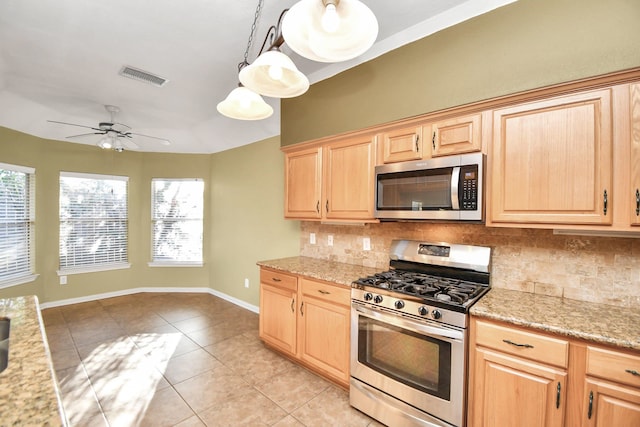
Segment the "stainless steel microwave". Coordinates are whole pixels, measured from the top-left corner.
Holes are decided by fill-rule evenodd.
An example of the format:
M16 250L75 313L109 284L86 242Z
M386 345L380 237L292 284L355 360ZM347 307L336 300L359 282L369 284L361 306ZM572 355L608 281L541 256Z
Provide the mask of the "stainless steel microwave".
M471 153L423 160L382 165L376 167L375 217L380 219L397 220L409 220L484 221L483 195L484 157L483 153Z

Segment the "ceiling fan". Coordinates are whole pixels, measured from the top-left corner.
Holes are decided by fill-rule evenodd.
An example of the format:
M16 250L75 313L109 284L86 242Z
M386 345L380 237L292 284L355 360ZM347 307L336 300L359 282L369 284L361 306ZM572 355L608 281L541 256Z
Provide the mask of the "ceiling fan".
M97 143L100 148L107 149L112 149L118 152L124 152L126 146L132 149L138 149L139 147L132 139L136 137L148 138L166 146L171 144L168 139L131 132L131 127L115 121L116 114L120 112L120 108L112 105L105 105L105 109L110 115L110 121L104 122L100 122L97 127L88 126L51 120L48 120L48 122L85 128L94 130L92 132L68 136L65 138L78 138L95 135L104 135Z

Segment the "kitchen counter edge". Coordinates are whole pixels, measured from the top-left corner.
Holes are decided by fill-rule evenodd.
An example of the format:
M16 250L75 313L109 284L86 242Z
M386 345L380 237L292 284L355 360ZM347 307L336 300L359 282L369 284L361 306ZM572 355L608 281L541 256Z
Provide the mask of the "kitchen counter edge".
M36 296L23 296L19 297L0 299L0 317L11 318L9 342L9 360L7 368L0 375L0 408L3 408L0 425L21 425L68 426L62 403L60 392L54 370L37 298Z
M496 288L492 288L487 294L471 307L470 312L472 316L505 322L563 336L640 352L640 334L638 334L640 322L640 312L631 308L600 304L511 290Z

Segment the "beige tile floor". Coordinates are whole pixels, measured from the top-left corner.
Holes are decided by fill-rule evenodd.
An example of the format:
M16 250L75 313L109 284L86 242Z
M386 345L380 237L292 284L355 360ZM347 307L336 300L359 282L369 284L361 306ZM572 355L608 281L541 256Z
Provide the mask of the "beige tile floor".
M266 348L258 338L258 315L219 298L206 294L139 293L130 295L42 310L42 314L66 413L72 426L313 426L381 426L377 422L349 406L347 392Z

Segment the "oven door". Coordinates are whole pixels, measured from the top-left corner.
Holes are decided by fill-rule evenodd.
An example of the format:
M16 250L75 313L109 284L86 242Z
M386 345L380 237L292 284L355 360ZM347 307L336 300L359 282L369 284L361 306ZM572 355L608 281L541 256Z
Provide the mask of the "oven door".
M389 312L380 310L354 301L352 305L351 326L351 377L391 397L399 400L456 426L464 426L464 409L466 405L465 383L466 373L465 340L466 330L447 327L428 320L414 320Z

